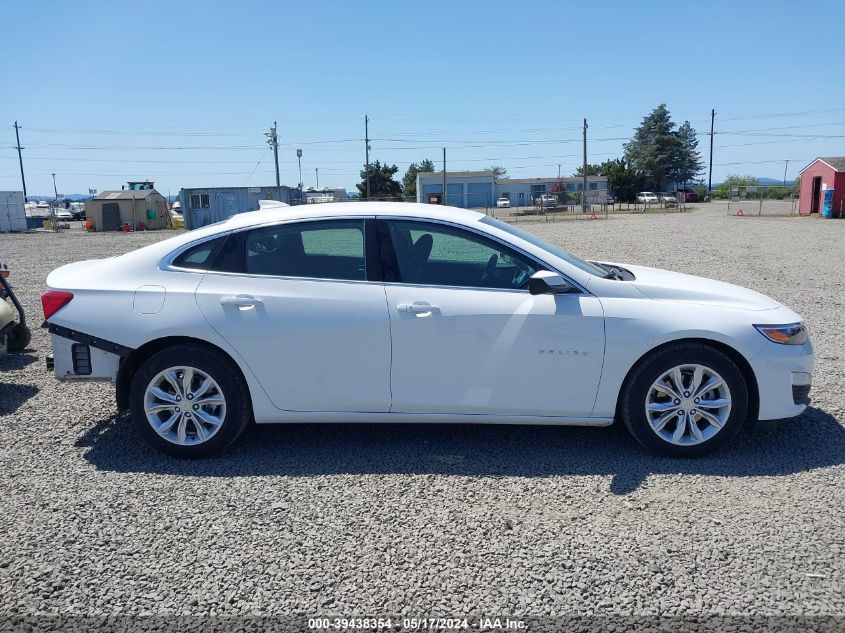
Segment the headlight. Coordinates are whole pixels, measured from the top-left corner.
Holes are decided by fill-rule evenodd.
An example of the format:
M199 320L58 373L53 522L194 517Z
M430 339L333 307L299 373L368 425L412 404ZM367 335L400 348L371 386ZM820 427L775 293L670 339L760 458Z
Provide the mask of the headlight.
M808 338L807 330L803 322L784 325L755 325L754 327L762 334L771 341L776 343L790 345L799 345L805 343Z

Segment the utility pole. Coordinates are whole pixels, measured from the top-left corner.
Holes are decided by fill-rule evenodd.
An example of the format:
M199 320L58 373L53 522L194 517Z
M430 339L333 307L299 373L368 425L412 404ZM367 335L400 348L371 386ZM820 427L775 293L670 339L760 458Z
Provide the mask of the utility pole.
M443 147L443 196L441 204L446 206L447 202L447 187L446 164L446 149L447 148Z
M369 151L370 149L368 133L368 115L365 115L365 156L366 190L366 196L368 200L371 196L370 181L370 172L369 168L370 164L369 159Z
M587 171L588 167L587 158L587 131L588 127L587 120L585 117L583 125L583 167L582 182L583 180L582 189L582 212L586 213L587 209Z
M785 160L785 165L783 181L783 186L786 186L787 171L788 167L789 159Z
M560 180L561 176L561 164L558 164L558 180Z
M52 177L54 186L54 194L55 198L54 200L57 204L58 198L56 183L55 177L56 175L55 173L51 173Z
M714 123L715 115L715 109L711 109L711 117L710 140L709 172L708 179L708 193L712 193L712 178L713 156Z
M275 165L276 185L278 201L281 201L280 178L279 171L278 150L277 123L275 120L273 125L270 129L270 131L263 134L269 137L267 143L273 148L274 152Z
M21 150L24 149L20 144L19 133L19 126L16 120L14 126L16 133L16 142L17 140L16 148L18 152L22 183L24 198L25 203L27 199L26 185L25 181L24 170L22 160Z
M316 182L316 189L319 190L319 173L318 168L315 168Z

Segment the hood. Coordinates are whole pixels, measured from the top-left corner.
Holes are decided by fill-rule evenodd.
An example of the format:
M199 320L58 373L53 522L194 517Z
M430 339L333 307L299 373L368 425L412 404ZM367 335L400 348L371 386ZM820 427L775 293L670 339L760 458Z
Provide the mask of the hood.
M705 278L648 267L623 265L635 275L636 279L630 283L647 297L654 300L677 301L745 310L768 310L781 307L780 303L758 292L731 284Z

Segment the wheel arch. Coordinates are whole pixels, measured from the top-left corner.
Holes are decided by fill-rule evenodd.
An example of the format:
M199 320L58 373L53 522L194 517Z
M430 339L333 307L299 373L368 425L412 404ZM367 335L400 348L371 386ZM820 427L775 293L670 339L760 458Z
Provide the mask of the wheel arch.
M135 349L125 358L121 361L116 380L116 400L118 411L129 410L129 395L132 378L143 363L157 353L175 345L184 344L196 345L217 353L229 360L239 373L244 383L247 387L247 394L251 397L249 384L240 366L232 356L220 347L203 339L187 336L169 336L151 340Z
M747 421L753 421L757 419L759 408L759 391L756 376L749 362L741 352L727 344L713 339L692 337L671 340L651 348L642 354L627 372L617 395L616 412L618 419L620 410L622 398L628 384L636 369L650 356L656 352L673 346L691 343L696 343L708 346L721 352L736 364L742 374L748 389L748 416Z

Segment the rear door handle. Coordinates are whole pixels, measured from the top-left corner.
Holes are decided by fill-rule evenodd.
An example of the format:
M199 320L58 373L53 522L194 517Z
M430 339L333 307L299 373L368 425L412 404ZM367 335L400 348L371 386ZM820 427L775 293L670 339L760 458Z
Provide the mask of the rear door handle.
M259 298L246 295L239 295L235 296L222 296L220 299L220 303L225 306L235 306L241 308L252 308L263 304L263 301Z
M416 314L418 315L429 314L439 310L439 308L427 302L421 301L417 301L412 303L400 303L397 307L398 311L408 313Z

